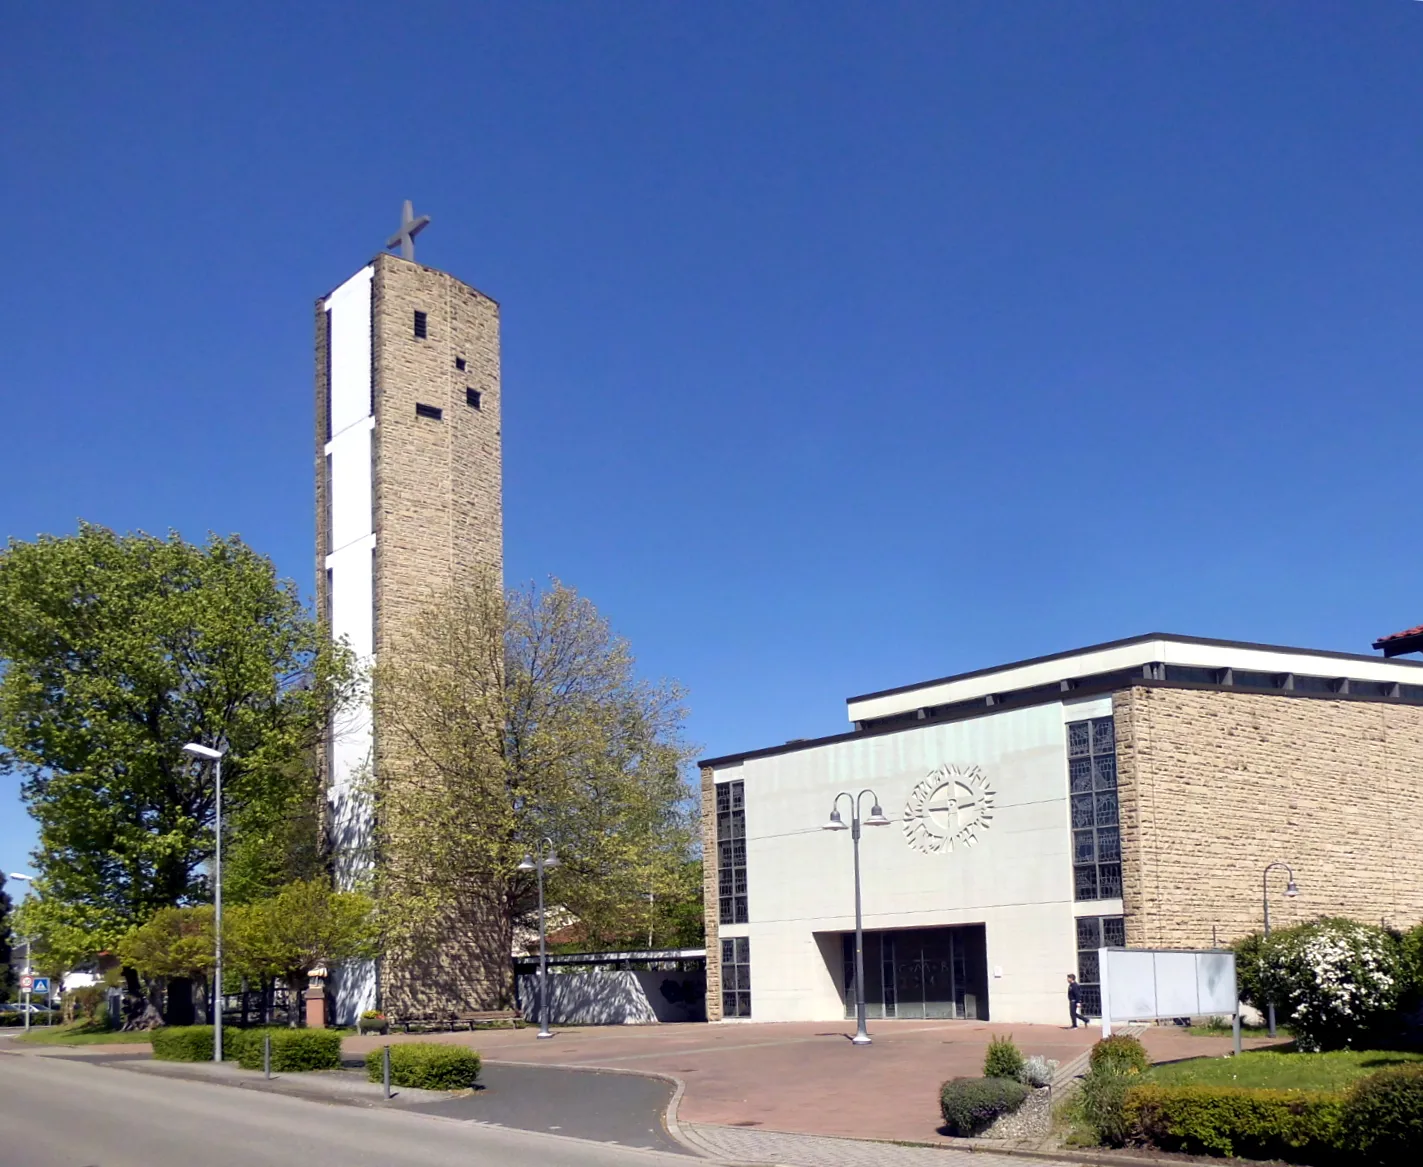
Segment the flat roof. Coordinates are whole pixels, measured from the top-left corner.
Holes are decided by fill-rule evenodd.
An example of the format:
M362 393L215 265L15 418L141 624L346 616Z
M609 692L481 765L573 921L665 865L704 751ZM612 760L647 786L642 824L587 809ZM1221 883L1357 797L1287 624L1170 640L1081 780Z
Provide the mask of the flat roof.
M781 744L702 760L698 766L717 768L747 760L857 739L868 735L912 728L900 724L861 730L860 723L900 717L924 709L977 701L983 703L977 715L999 712L1000 705L987 703L999 695L1130 670L1152 663L1253 671L1423 684L1423 661L1405 661L1370 655L1160 633L1149 633L847 698L847 710L855 729L827 736L789 740ZM1346 700L1371 699L1342 693L1327 695ZM1268 694L1271 690L1253 688L1245 691ZM1160 683L1142 675L1141 684ZM1075 690L1064 688L1064 697Z

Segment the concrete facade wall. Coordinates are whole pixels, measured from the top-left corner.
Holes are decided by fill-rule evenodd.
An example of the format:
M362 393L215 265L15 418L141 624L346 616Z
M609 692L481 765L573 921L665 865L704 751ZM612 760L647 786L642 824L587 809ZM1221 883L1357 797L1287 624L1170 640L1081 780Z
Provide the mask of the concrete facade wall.
M551 1025L611 1025L698 1022L706 1019L703 1004L706 977L698 972L672 972L612 969L578 973L560 972L549 975L549 1020ZM536 973L518 976L518 1002L526 1018L536 1020L540 976Z
M753 1020L834 1020L844 1016L839 934L854 930L854 894L850 832L822 832L837 791L871 788L880 796L891 826L863 829L862 866L864 927L872 931L983 923L987 944L988 1015L992 1020L1061 1023L1065 974L1076 967L1075 917L1120 914L1120 900L1073 903L1065 723L1112 713L1110 696L1012 709L966 720L816 746L728 764L703 781L704 848L708 856L708 1016L716 1020L720 1010L717 947L723 936L749 937ZM979 826L972 846L960 839L948 850L926 851L913 830L917 793L937 766L979 767L992 793L991 820ZM749 924L716 924L715 782L743 780L746 812Z
M1335 914L1406 927L1423 920L1423 707L1381 702L1142 686L1118 693L1114 700L1121 802L1127 940L1130 946L1202 947L1231 941L1262 926L1262 871L1276 859L1291 864L1300 888L1297 899L1284 898L1285 873L1272 872L1271 923L1277 927Z

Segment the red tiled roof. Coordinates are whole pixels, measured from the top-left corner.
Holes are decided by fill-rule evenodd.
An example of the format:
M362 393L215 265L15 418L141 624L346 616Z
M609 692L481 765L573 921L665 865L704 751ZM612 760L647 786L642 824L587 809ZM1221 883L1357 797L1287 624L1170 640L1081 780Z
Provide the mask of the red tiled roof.
M1423 636L1423 624L1408 629L1381 637L1373 643L1376 648L1386 643L1419 636Z

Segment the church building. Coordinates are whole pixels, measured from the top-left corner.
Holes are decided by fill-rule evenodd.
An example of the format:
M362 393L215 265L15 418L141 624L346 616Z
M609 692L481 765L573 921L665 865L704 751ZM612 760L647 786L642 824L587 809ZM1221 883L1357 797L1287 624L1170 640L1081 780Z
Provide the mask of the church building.
M1423 920L1423 663L1381 657L1152 634L849 698L849 732L713 758L701 763L709 1018L832 1021L855 1012L855 890L850 830L858 796L865 990L870 1017L951 1018L1067 1024L1066 975L1076 974L1084 987L1084 1012L1098 1010L1098 947L1209 948L1259 929L1266 885L1276 927L1334 914L1406 927ZM1385 653L1409 650L1385 637Z
M407 201L400 230L386 245L402 255L379 254L316 303L316 433L317 597L335 640L345 639L362 665L368 665L401 639L426 604L451 588L502 573L502 481L499 304L445 272L414 262L414 237L430 220L415 217ZM367 702L341 713L330 728L326 761L330 837L338 882L349 887L371 869L371 792L392 765L391 747ZM405 1012L488 1008L487 984L508 980L504 969L491 976L476 945L462 945L453 931L446 949L422 963L418 973L390 962L340 970L335 980L335 1018L344 1025L378 1002Z

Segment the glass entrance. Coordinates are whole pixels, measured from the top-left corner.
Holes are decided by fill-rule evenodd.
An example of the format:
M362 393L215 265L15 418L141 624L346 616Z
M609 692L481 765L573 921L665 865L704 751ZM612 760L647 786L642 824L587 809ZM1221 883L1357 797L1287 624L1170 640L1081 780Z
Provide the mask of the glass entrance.
M986 952L983 924L947 928L918 929L864 933L864 958L867 1012L870 1017L988 1019ZM847 1018L855 1014L855 984L854 933L845 933L842 937L844 998Z

